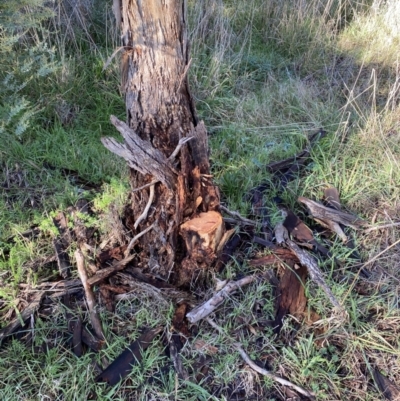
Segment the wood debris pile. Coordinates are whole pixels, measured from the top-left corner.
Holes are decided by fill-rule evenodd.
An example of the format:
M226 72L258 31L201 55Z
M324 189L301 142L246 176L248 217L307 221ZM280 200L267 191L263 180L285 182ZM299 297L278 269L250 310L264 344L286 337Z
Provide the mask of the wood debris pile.
M337 267L344 267L346 261L337 259L331 254L330 244L338 239L346 246L355 259L359 259L352 232L366 227L365 221L342 209L338 192L334 187L325 188L323 202L301 197L297 200L305 207L318 228L319 235L292 211L277 201L282 214L282 222L271 228L263 202L263 193L268 187L261 185L252 192L253 211L258 220L251 220L222 207L229 230L222 230L220 222L214 223L215 215L210 216L207 232L198 241L203 242L210 238L224 238L221 249L216 250L216 244L209 245L220 254L215 270L219 274L240 247L257 245L258 255L248 262L252 269L262 270L233 281L219 282L215 293L201 304L190 291L175 286L143 268L144 261L135 254L135 238L125 238L124 228L119 216L115 216L116 227L111 236L99 242L95 231L84 224L85 216L92 214L88 204L84 201L64 213L60 212L53 220L58 233L53 239L54 256L44 263L57 263L59 274L59 281L41 283L34 289L21 284L21 293L25 295L27 305L11 323L0 331L0 342L4 342L13 336L18 337L34 314L40 309L44 299L59 300L68 308L73 308L72 299L85 299L90 321L85 321L70 312L66 312L71 349L78 358L88 351L99 352L105 345L107 340L99 312L99 305L114 313L116 302L127 299L145 287L152 290L161 302L173 303L176 307L170 328L160 327L148 328L113 361L98 374L96 380L113 386L130 373L134 364L140 364L143 351L159 337L167 349L174 369L178 378L185 381L191 380L191 374L184 365L180 353L183 347L193 336L192 330L198 322L204 320L226 338L250 368L284 386L295 395L300 394L303 399L315 399L314 393L262 368L249 357L243 346L228 336L210 316L224 303L229 303L230 296L244 286L263 281L270 282L275 289L276 299L275 316L270 325L277 336L281 332L286 316L290 315L309 324L322 321L316 312L308 309L305 291L306 281L310 280L321 289L332 306L331 324L341 324L348 318L342 300L337 298L327 283L326 274L320 269L321 261L330 259ZM281 172L280 186L284 188L294 172L298 173L298 167L304 165L308 150L293 167L294 158L290 160L292 168L282 162L272 168ZM388 399L399 390L376 370L375 379ZM195 380L202 380L207 373L209 357L203 358L195 368ZM196 340L192 346L208 355L218 352L218 348ZM196 221L190 221L181 230L189 248L192 244L190 233ZM74 254L75 261L70 261L69 250L72 246L77 248ZM72 274L73 264L77 266L79 280ZM151 256L146 263L151 264Z

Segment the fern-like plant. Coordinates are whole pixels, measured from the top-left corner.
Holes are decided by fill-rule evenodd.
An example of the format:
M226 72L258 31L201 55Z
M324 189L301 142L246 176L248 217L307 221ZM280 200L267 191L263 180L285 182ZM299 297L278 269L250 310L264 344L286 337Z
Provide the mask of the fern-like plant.
M44 79L57 70L58 66L55 56L55 50L49 46L50 33L46 27L46 23L54 14L49 1L43 0L3 0L0 6L0 134L8 133L21 137L31 124L33 116L38 112L40 107L37 103L39 96L34 92L32 84Z

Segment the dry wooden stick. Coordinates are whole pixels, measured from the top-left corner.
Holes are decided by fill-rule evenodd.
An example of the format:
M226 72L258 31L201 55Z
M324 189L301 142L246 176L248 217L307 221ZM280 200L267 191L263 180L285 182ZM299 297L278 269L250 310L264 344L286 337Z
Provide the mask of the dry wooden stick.
M174 160L178 154L183 145L194 138L195 137L185 137L180 139L178 144L173 152L168 158L169 161L174 161Z
M149 231L155 226L155 223L154 223L141 232L134 237L133 237L128 246L124 254L125 258L127 258L129 254L130 251L138 239L140 238Z
M134 224L134 226L135 230L136 230L140 223L147 218L147 215L153 201L154 197L155 190L155 186L154 184L150 186L149 196L148 201L145 208L143 212L138 218Z
M151 181L151 182L144 185L131 190L131 192L136 192L151 186L159 182L159 180L155 180Z
M257 280L261 278L270 278L272 273L270 271L266 271L261 275L254 275L245 277L237 281L230 282L214 295L209 300L195 308L186 315L189 322L193 324L204 318L213 312L218 306L222 304L227 297L238 289Z
M242 222L245 224L253 226L257 226L257 222L254 221L243 217L238 212L232 211L221 205L221 207L220 205L221 210L230 215L240 222Z
M74 255L77 262L78 273L81 280L84 288L92 325L94 330L96 334L100 339L105 339L104 334L102 328L101 322L98 314L96 310L96 302L94 294L91 287L88 283L88 279L87 274L85 267L84 256L80 250L76 250Z
M131 255L131 256L126 257L113 265L109 267L102 269L98 270L97 273L88 279L87 280L89 286L92 286L97 284L101 281L108 277L112 274L119 271L124 269L127 264L135 257L135 255Z
M299 197L298 201L305 204L313 218L316 218L322 220L330 220L350 227L354 229L357 229L366 224L363 220L349 213L344 212L327 207L317 202L304 197Z
M268 377L274 381L279 383L287 387L291 387L299 393L311 399L315 399L315 395L314 393L303 388L287 380L275 375L272 373L262 368L255 363L250 358L239 343L232 343L233 347L237 350L245 362L254 370L263 375ZM228 337L224 332L220 326L215 323L212 319L206 318L207 322L223 336Z
M377 230L389 228L391 228L395 227L400 226L400 222L394 222L394 223L382 225L374 226L372 226L365 230L364 232L367 233Z

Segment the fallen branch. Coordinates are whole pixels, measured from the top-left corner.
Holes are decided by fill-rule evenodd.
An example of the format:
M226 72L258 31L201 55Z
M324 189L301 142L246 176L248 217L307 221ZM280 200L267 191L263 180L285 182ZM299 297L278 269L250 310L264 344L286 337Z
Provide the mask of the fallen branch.
M155 225L155 223L154 223L148 227L144 230L135 236L130 242L125 252L125 258L128 258L129 253L132 248L135 244L138 239L139 239L145 234L152 229Z
M81 280L84 288L92 325L94 330L96 334L100 339L105 339L104 334L102 328L100 319L98 314L96 310L96 302L94 294L88 280L87 274L85 268L84 256L80 250L76 250L74 255L77 262L78 273Z
M154 198L155 186L154 184L150 186L149 196L148 201L144 210L143 213L139 216L134 224L134 226L135 230L136 230L140 223L147 218L147 215L152 203Z
M203 304L198 306L191 311L186 316L189 322L193 324L204 318L210 314L220 305L221 305L228 296L240 288L257 280L263 278L271 278L273 274L269 271L267 271L261 275L254 275L245 277L237 281L233 281L228 283L223 289L218 292L211 298Z
M97 271L97 273L88 279L87 280L88 285L91 286L98 284L100 282L114 273L124 269L129 262L135 257L135 255L131 255L131 256L126 257L120 261L109 267Z
M298 258L301 264L307 267L309 274L311 278L325 293L333 305L340 310L344 310L342 306L333 294L331 290L326 283L322 273L315 258L308 253L304 250L299 247L299 246L289 239L287 239L286 242L288 246L295 254Z
M253 226L257 226L257 222L254 221L243 217L239 213L235 211L231 211L225 207L221 205L220 208L223 211L231 216L235 218L235 220L239 220L239 222L241 222L245 224ZM227 220L226 218L225 220Z
M311 399L315 399L315 395L314 393L303 388L287 380L275 375L272 373L262 368L252 361L239 343L232 343L232 345L239 353L245 362L254 370L261 374L270 378L270 379L287 387L291 387L299 393ZM212 319L206 318L207 322L222 335L229 338L224 332L220 326L215 323Z
M354 229L358 229L361 226L367 224L363 220L354 215L330 208L323 205L318 202L308 199L304 197L299 197L298 201L306 205L312 217L318 219L326 221L326 220L330 220L334 222L339 223L343 225L348 226Z
M367 233L377 230L391 228L400 226L400 222L394 222L394 223L382 225L374 226L372 226L365 230L364 232Z

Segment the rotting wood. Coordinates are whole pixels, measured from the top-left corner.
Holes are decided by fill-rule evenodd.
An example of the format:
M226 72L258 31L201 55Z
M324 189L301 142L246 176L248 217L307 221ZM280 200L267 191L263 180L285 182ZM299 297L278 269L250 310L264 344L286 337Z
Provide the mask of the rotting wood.
M230 282L221 290L212 296L209 300L195 308L186 315L189 322L193 324L206 317L212 313L215 309L225 301L229 296L240 288L253 282L257 280L268 279L272 277L272 273L269 271L267 271L262 274L257 274L245 277L237 281Z
M77 267L79 276L82 282L84 288L91 321L94 330L99 339L105 339L99 315L96 309L96 302L94 294L92 289L88 281L87 273L86 273L84 257L80 250L76 250L74 255L77 263Z
M188 82L189 57L186 21L187 1L166 2L159 0L149 0L145 2L136 2L121 0L121 16L117 10L116 18L121 21L121 88L125 95L127 118L126 124L112 115L111 121L124 138L123 144L112 138L103 138L102 142L109 150L125 159L130 167L131 192L124 213L124 222L136 240L135 250L140 268L150 270L161 278L183 287L191 285L214 265L218 258L218 249L216 245L212 253L195 248L187 249L187 243L180 233L185 233L181 226L188 221L199 217L201 213L219 212L219 191L212 183L208 153L208 136L204 123L198 121ZM141 237L136 238L137 233L145 233ZM143 231L151 226L153 230Z

